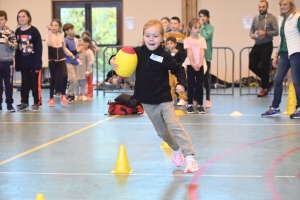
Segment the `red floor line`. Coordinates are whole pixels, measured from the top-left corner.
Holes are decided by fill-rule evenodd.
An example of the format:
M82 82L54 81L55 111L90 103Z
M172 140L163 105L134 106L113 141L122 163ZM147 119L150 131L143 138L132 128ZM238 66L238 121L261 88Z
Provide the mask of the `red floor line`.
M274 182L274 173L275 169L280 162L285 158L289 156L299 150L300 150L300 147L297 147L297 148L290 150L284 154L283 154L279 157L273 162L270 165L267 171L266 176L266 182L267 188L271 195L272 199L276 200L281 198L280 194L277 191Z
M189 196L189 198L192 200L197 200L198 198L197 194L198 182L200 181L201 177L208 168L213 164L223 158L236 152L245 148L259 144L265 142L276 139L280 138L285 137L291 136L296 134L300 134L300 132L296 132L294 133L290 133L274 137L261 140L251 143L240 146L230 150L215 157L202 166L195 174L189 186L189 192L188 190Z

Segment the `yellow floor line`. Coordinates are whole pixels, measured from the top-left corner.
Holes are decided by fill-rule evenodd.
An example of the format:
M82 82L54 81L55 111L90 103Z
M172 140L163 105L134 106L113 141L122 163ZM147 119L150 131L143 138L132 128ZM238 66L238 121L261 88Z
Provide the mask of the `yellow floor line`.
M115 115L113 116L95 123L85 127L73 132L61 137L46 143L31 149L22 153L5 160L0 162L0 166L7 163L12 161L16 159L29 154L43 148L55 143L63 140L79 133L86 130L91 128L97 125L114 118L118 117L120 115Z

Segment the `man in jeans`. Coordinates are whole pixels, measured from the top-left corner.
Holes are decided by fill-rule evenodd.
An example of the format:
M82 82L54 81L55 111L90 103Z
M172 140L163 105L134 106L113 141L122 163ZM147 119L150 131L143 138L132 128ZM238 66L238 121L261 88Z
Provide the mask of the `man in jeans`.
M255 44L252 49L249 55L249 69L258 76L261 80L261 86L262 90L260 92L257 96L262 97L266 96L270 90L273 84L269 81L270 77L271 57L273 50L273 37L279 35L278 24L276 17L270 13L268 13L268 2L265 0L261 0L259 4L259 15L254 17L250 31L250 35L251 39L255 40Z

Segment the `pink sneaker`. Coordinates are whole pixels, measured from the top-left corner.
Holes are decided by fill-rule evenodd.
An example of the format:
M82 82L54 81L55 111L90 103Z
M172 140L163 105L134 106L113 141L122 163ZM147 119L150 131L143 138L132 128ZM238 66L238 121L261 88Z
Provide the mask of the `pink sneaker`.
M48 103L49 107L54 107L55 106L54 99L52 98L50 98Z
M184 157L181 151L180 152L180 153L173 152L172 159L174 164L178 167L182 166L181 165L184 161Z
M68 101L67 100L67 96L65 95L61 95L61 103L62 105L66 105Z
M198 165L196 161L194 160L186 160L186 163L184 172L187 173L192 173L198 171Z
M212 105L211 106L211 101L210 100L206 100L205 108L206 106L206 108L210 108Z

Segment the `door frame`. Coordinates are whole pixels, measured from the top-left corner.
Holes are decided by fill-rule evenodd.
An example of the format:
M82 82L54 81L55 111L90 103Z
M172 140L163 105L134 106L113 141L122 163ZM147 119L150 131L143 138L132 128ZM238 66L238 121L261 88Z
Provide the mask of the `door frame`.
M123 45L123 0L114 0L110 1L104 0L89 0L85 1L79 0L51 0L52 18L53 19L55 18L55 14L56 10L55 4L60 3L63 7L65 2L66 4L66 7L70 7L68 6L67 6L69 3L74 2L74 7L79 6L81 5L85 7L86 4L90 2L91 3L95 5L97 5L97 3L102 3L100 4L104 7L112 7L112 6L116 7L117 10L117 45ZM90 32L92 29L92 24L88 23L86 23L86 25L85 29L89 30ZM90 21L92 16L85 16L86 18L85 17L86 22ZM109 45L98 45L101 46L111 46L116 45L116 44L113 44ZM91 9L90 7L86 9ZM59 18L61 17L59 16L58 16Z

